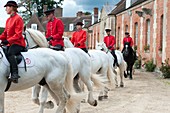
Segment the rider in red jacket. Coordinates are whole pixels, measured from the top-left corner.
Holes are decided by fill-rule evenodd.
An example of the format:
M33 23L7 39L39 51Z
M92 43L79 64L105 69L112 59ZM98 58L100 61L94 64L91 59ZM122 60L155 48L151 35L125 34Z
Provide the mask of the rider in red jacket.
M105 43L107 48L111 50L111 54L112 54L115 60L113 66L115 66L115 63L118 67L119 65L118 64L117 57L115 53L115 49L114 46L116 43L115 37L111 35L110 34L111 29L105 29L105 30L107 34L108 35L104 37L104 43Z
M126 31L125 36L123 40L123 45L127 42L129 42L131 47L133 46L133 40L130 36L128 32L127 33Z
M55 9L49 9L43 13L47 14L46 15L48 22L46 26L46 37L48 42L49 40L49 44L53 46L54 46L53 49L58 51L59 50L64 50L64 43L62 38L64 30L64 25L62 21L54 16L54 13Z
M6 26L4 31L0 36L0 40L2 40L2 42L0 42L4 45L7 45L8 55L8 60L10 64L10 66L11 76L9 78L12 82L17 83L18 83L18 79L20 76L18 74L18 69L17 64L16 55L20 54L20 52L24 51L26 46L24 38L22 35L23 30L24 26L24 23L21 17L16 13L17 11L18 6L16 2L14 1L8 1L4 7L6 7L6 11L10 16L7 20L6 22Z
M128 32L125 32L125 36L123 40L123 46L126 42L130 43L130 47L134 54L135 59L137 59L136 54L136 53L132 48L133 44L133 40L130 36ZM125 48L125 46L122 51L123 52Z
M72 36L71 41L75 47L79 48L86 52L87 54L88 52L88 50L86 48L86 44L85 44L87 36L86 33L86 31L82 30L83 23L81 22L77 22L76 27L77 29L78 30L74 32Z

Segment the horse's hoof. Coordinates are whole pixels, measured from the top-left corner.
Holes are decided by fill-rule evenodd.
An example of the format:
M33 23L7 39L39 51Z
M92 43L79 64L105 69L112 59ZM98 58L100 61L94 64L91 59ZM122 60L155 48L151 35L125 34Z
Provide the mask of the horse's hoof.
M40 105L39 100L40 99L32 99L32 100L35 104Z
M124 87L123 83L121 86L120 84L120 87Z
M54 107L54 103L52 101L48 101L47 103L46 101L45 108L49 109L53 109Z
M108 99L108 96L106 95L103 96L104 99Z
M97 106L97 100L95 100L93 106Z
M110 89L106 87L104 88L108 91L110 91Z
M118 85L116 85L115 88L118 88Z
M98 99L100 101L104 100L103 99L103 96L99 96Z
M127 78L127 75L124 75L125 78Z
M132 80L134 79L130 77L129 79Z
M80 102L82 103L86 103L86 100L84 99Z

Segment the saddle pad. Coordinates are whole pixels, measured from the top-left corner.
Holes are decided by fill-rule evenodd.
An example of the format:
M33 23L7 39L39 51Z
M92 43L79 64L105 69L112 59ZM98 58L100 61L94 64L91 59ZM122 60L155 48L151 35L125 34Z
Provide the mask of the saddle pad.
M30 67L34 66L34 60L33 55L29 54L31 53L25 52L21 52L21 53L23 56L25 60L26 66L27 68ZM5 58L7 57L3 58L3 63L4 61L5 65L10 66L10 65L7 59ZM24 68L24 61L23 58L20 64L18 64L18 67Z

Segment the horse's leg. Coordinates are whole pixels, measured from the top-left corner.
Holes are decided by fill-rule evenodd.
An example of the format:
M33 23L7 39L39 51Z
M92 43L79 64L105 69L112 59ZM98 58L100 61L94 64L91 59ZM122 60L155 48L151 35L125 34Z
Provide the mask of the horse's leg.
M40 93L40 97L39 101L40 103L39 112L37 113L43 113L44 111L44 107L46 103L46 101L48 97L48 92L46 88L45 87L41 87Z
M54 82L52 82L48 83L50 88L48 89L52 91L49 92L52 93L52 96L55 100L57 104L58 102L58 98L59 100L58 109L57 109L56 113L64 113L65 111L66 104L68 99L66 96L64 89L63 85L64 87L64 84L58 82L60 81L56 82L58 81L56 81ZM59 83L59 84L55 84L58 83Z
M91 74L90 74L90 71L89 74L87 74L87 71L83 73L78 74L80 75L81 80L84 82L85 85L86 85L89 92L89 94L88 94L88 102L90 105L92 105L92 106L97 106L97 100L96 100L93 98L93 85L92 85L92 82L90 78L91 78ZM88 76L87 76L88 75Z
M85 90L84 83L80 78L79 81L78 80L80 88L83 93ZM80 102L85 103L86 101L86 99L84 97L83 100Z
M101 101L104 97L105 99L109 96L107 95L108 93L108 88L105 86L103 85L105 84L99 83L96 85L101 88L101 90L98 97L98 101L99 99ZM100 69L102 70L100 71L102 76L106 77L104 78L109 77L107 75L107 70L108 72L107 66L102 66L104 67ZM100 83L99 79L97 82L97 79L92 79L92 80L94 84L96 80L96 84L99 80Z
M41 86L37 84L38 85L33 86L32 89L32 100L35 104L40 105L39 100L39 95L41 87Z
M133 79L132 76L132 72L133 66L130 66L130 74L129 79L132 80Z
M73 81L73 85L76 92L79 93L81 92L81 88L79 86L79 74L78 74L74 77Z
M4 91L1 91L0 94L0 113L4 113L4 100L5 96L4 95Z
M57 107L59 104L59 100L57 95L50 89L48 85L44 85L43 87L47 87L46 88L50 94L55 100ZM54 105L54 104L53 103L53 105Z
M115 82L116 89L118 86L118 82L117 77L117 73L113 72L115 73L115 78L114 76Z
M124 63L123 61L119 66L120 74L120 87L124 87L123 78L123 74L125 70Z

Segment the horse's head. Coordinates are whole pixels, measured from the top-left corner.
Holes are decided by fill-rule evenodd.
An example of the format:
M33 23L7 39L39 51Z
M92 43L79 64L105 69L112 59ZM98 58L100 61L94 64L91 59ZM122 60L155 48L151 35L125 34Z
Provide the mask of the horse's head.
M96 45L96 49L99 50L101 50L107 52L108 50L104 42L100 42L102 43L97 43Z
M28 49L33 48L37 46L42 47L48 47L48 43L44 34L37 30L30 29L26 29L25 33L25 37L28 48Z
M63 36L64 42L64 46L67 48L74 48L74 46L71 42L69 37L67 37Z
M26 30L24 33L24 35L27 47L28 47L28 49L36 47L37 45L33 39L32 37L31 39L31 34Z
M131 52L132 54L131 50L131 47L129 42L126 42L124 45L124 51L123 52L124 56L128 56Z

